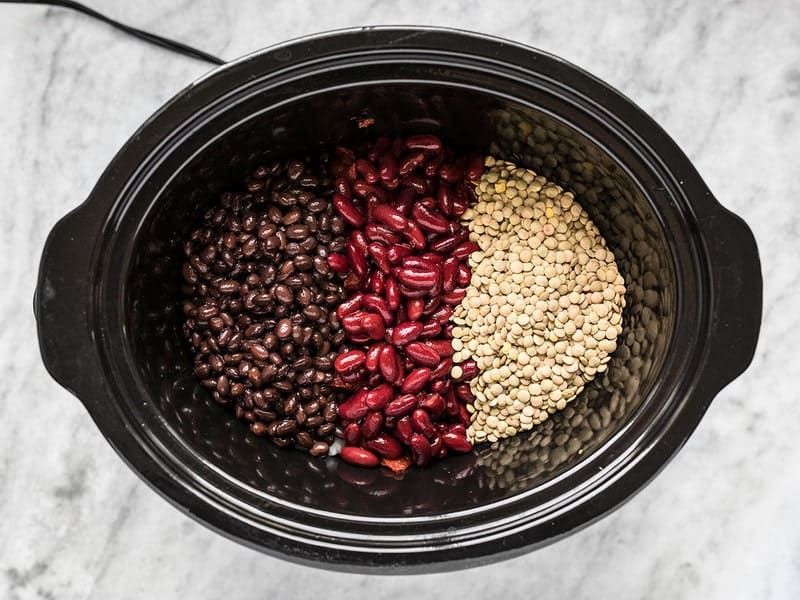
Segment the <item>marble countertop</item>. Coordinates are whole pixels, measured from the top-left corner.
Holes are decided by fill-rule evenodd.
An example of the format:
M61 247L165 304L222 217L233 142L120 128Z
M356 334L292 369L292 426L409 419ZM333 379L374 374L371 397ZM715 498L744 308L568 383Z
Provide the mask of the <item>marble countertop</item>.
M747 219L759 242L765 279L764 320L758 352L749 371L718 395L698 429L676 459L638 496L606 519L546 549L504 563L455 574L382 578L311 570L265 556L228 541L178 512L141 482L117 457L76 399L49 378L39 358L31 302L42 244L53 223L83 200L112 156L141 122L171 96L209 68L206 64L157 49L67 10L0 4L0 117L3 199L0 203L0 349L0 482L0 597L9 599L337 597L410 599L427 592L443 599L475 596L515 598L630 598L787 599L800 597L800 537L796 518L800 479L796 476L800 427L793 376L800 376L800 353L790 344L799 319L800 191L800 4L791 0L759 2L504 2L499 10L490 2L311 2L113 1L91 3L125 22L186 41L228 59L290 37L345 26L423 22L488 32L534 45L573 61L619 88L658 120L683 148L722 203Z

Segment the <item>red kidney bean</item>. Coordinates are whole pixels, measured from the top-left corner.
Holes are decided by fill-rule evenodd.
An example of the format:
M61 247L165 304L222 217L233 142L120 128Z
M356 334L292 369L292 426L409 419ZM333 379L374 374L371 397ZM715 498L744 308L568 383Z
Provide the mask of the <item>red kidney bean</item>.
M464 170L463 161L460 160L453 163L447 163L442 165L439 169L439 175L446 183L455 183L461 181L464 177Z
M364 467L377 467L379 464L379 459L374 453L366 449L353 446L346 446L340 450L340 455L343 460L354 465Z
M427 299L425 301L423 309L423 316L427 316L429 317L437 310L441 303L441 295L430 297Z
M440 153L435 155L426 163L424 168L424 172L427 177L435 177L438 173L440 167L446 158L445 153Z
M468 286L471 281L471 271L469 267L465 264L461 264L458 268L457 275L457 284L462 287Z
M457 289L443 295L442 299L444 303L451 305L455 305L460 304L462 300L466 297L466 293L467 293L465 289Z
M378 242L373 242L368 245L368 250L370 255L379 269L385 273L389 273L391 266L387 257L387 250L385 246Z
M363 328L372 340L380 340L384 338L385 332L384 322L380 315L372 313L369 313L363 317Z
M428 185L425 179L416 175L406 175L400 179L400 184L413 192L417 196L424 196L428 191Z
M397 354L393 347L386 345L383 349L379 358L379 368L381 373L386 381L393 384L397 384L399 381L399 376L398 359Z
M412 209L412 216L420 227L428 231L435 233L446 233L451 231L451 223L441 214L431 210L421 203L416 203Z
M425 396L425 398L418 403L419 407L423 408L429 412L431 416L435 418L441 415L445 409L445 401L441 394L437 393L430 393Z
M419 258L433 265L440 266L444 262L445 258L441 255L437 253L433 252L426 252L419 255Z
M468 181L475 181L480 179L484 171L484 159L482 155L478 154L471 154L466 163L465 176Z
M424 249L427 242L425 235L418 225L413 222L408 222L404 233L413 248L418 249Z
M472 403L475 399L475 398L468 384L466 383L460 383L454 387L455 396L463 402L468 403Z
M373 340L367 333L362 331L363 332L349 333L348 331L348 340L355 344L366 344L372 342Z
M365 354L363 351L355 349L341 354L334 360L334 367L337 372L342 373L348 373L364 365L365 359Z
M369 410L366 404L366 400L367 390L363 389L357 392L347 400L340 404L338 411L340 418L347 420L356 420L365 416Z
M332 271L339 273L343 273L349 270L349 263L345 255L338 253L330 253L327 258L327 262Z
M361 279L365 278L368 272L368 268L365 255L351 242L348 242L346 249L348 260L354 273Z
M459 403L455 395L451 389L442 394L445 400L445 411L448 415L453 416L458 415L459 411L458 407Z
M377 182L380 178L379 174L374 165L367 160L363 159L358 159L356 162L356 171L361 174L368 183L373 184Z
M411 415L411 420L414 430L424 435L429 438L436 434L436 430L426 410L422 408L416 408Z
M382 225L373 222L366 225L365 231L364 231L366 238L371 241L377 241L387 245L397 244L400 240L399 236L388 228Z
M336 314L340 320L347 315L357 312L363 306L363 294L357 293L350 298L341 303L337 308Z
M383 383L372 389L367 392L365 398L365 402L368 407L373 410L380 410L392 399L394 394L392 386L387 383Z
M446 216L451 216L453 208L453 198L449 186L445 183L440 183L438 187L436 199L439 210Z
M457 276L461 265L459 259L451 256L444 261L442 268L442 279L443 291L446 293L453 291L455 289L457 281Z
M438 236L432 240L429 246L430 250L439 253L447 253L468 238L468 230L463 227L454 233L445 235Z
M370 277L368 285L368 289L375 294L380 294L384 293L386 277L386 274L381 271L375 270Z
M384 456L387 458L392 459L400 458L403 453L403 447L397 439L390 435L386 434L382 434L366 442L365 446L371 450Z
M409 217L412 208L417 199L417 195L411 188L401 188L397 193L397 197L393 207L405 217Z
M347 445L358 445L361 439L361 433L360 428L357 423L350 423L345 426L344 431L344 440Z
M444 446L443 440L440 435L435 435L430 439L432 457L437 458L444 458L447 454L447 450Z
M438 321L430 320L425 322L422 330L420 334L420 339L429 339L439 335L441 332L442 326Z
M379 314L383 321L384 325L388 326L393 323L395 316L389 307L386 301L382 297L375 294L367 294L363 296L363 304L364 308Z
M447 425L446 426L446 432L455 433L453 434L459 435L466 438L466 425L462 423L452 423Z
M398 188L400 184L400 181L398 177L396 177L392 179L387 181L382 181L383 186L388 190L394 190Z
M361 426L361 433L364 439L369 439L374 438L380 432L383 425L383 416L381 412L377 411L372 411L367 414Z
M351 186L349 182L346 178L342 177L337 177L334 182L334 192L340 195L344 196L348 198L352 198L352 190Z
M465 404L458 404L458 415L462 423L466 425L470 423L471 419L470 415L467 409Z
M461 217L465 213L468 206L468 201L460 198L453 199L453 215L457 217Z
M436 199L430 196L427 196L420 199L418 199L414 206L420 205L430 210L436 209Z
M425 152L436 153L440 152L442 149L442 142L438 137L430 134L411 135L405 139L404 144L405 148L411 150L421 150Z
M404 232L406 229L409 223L405 216L390 206L383 204L376 206L373 212L373 217L382 223L389 229L396 232Z
M406 415L397 420L395 427L395 432L400 439L406 444L410 441L410 437L413 433L413 425L412 427L410 416Z
M387 257L390 263L394 264L400 261L404 258L410 255L413 251L409 246L402 244L393 244L388 248L387 253Z
M352 227L359 228L364 225L364 216L360 210L355 205L349 197L334 192L333 201L334 207L338 212Z
M434 380L430 385L430 390L441 394L446 393L452 386L452 381L448 378Z
M462 370L462 375L459 381L468 381L474 378L478 375L479 371L476 361L470 359L461 363L460 366Z
M369 373L367 370L368 376L367 380L366 385L371 388L380 385L383 380L382 376L379 372Z
M459 453L465 453L472 450L472 444L463 436L452 433L446 433L441 436L441 438L445 446L449 449Z
M460 260L466 259L471 253L479 250L480 249L479 245L475 242L471 241L466 241L461 243L452 250L451 256L452 256Z
M401 264L403 268L416 269L438 272L439 268L437 264L425 259L421 256L410 256L402 259ZM396 267L392 272L396 276L400 269Z
M402 156L399 161L399 165L398 174L402 177L409 174L414 170L420 167L424 162L426 157L424 152L420 150L414 150Z
M422 315L424 305L424 301L420 298L411 298L406 303L406 311L408 319L414 321L419 319Z
M430 290L435 286L440 277L439 269L432 267L425 268L417 267L415 268L407 267L396 268L395 276L401 284L413 289Z
M420 392L427 385L430 380L431 370L426 367L420 367L407 374L401 384L400 391L405 394L411 394Z
M431 374L431 380L438 380L445 377L449 375L453 365L453 362L451 358L443 358L439 362L434 369Z
M451 340L447 339L433 339L429 340L426 340L425 344L429 346L435 350L441 358L447 357L451 357L454 351L452 347Z
M357 333L364 333L363 319L366 314L368 314L360 310L346 315L340 319L341 324L348 334L349 335Z
M366 256L368 249L368 241L363 231L359 230L353 230L350 234L348 239L348 243L353 245L358 251Z
M373 373L377 371L379 367L379 358L384 346L381 342L371 345L365 354L365 367L368 371Z
M433 293L433 289L429 290L425 289L415 289L409 288L403 285L399 285L400 295L408 299L411 298L424 298L428 296Z
M384 182L391 181L397 178L398 174L398 166L397 161L391 153L385 153L381 155L379 162L379 173L380 177Z
M410 358L420 365L428 367L435 367L439 365L440 359L439 355L434 349L422 342L411 342L405 346L404 351Z
M451 306L444 304L435 310L430 316L431 319L437 321L444 326L448 323L453 313L453 310Z
M402 346L417 339L424 327L422 323L415 321L409 321L398 324L392 332L391 342L396 346Z
M410 436L409 444L414 457L414 461L417 466L424 466L428 464L432 457L430 444L423 434L415 433Z
M385 405L384 412L387 416L400 416L411 412L417 404L417 399L415 395L411 393L404 393L404 394L395 398Z
M400 306L401 300L401 296L399 286L396 280L392 276L386 278L384 293L388 307L393 310L397 310Z
M370 196L372 196L380 202L385 202L387 198L386 192L381 188L375 185L365 182L367 181L358 180L353 183L353 192L358 196L366 199Z

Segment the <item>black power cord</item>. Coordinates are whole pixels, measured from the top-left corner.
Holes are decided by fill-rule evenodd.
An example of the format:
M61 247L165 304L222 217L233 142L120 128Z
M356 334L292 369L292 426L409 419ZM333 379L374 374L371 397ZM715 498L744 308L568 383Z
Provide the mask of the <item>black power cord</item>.
M38 0L0 0L0 3L21 4L31 4L46 5L71 9L103 22L130 35L153 44L187 56L217 65L226 64L224 60L180 42L138 29L112 19L78 2L70 0L54 0L50 1Z

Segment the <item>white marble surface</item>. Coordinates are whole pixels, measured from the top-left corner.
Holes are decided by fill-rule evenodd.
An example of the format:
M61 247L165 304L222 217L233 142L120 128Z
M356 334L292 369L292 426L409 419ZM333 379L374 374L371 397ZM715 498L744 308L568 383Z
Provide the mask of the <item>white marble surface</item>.
M378 578L310 570L258 554L214 534L178 512L140 482L107 445L78 402L49 378L39 360L31 303L41 246L54 221L85 198L112 155L151 112L207 68L205 64L156 49L70 11L0 4L0 159L3 197L0 203L0 382L0 598L277 598L337 596L404 599L435 592L438 597L571 598L732 598L787 599L800 597L800 529L797 518L800 418L794 377L800 376L799 353L791 342L798 327L800 231L800 5L795 0L712 2L503 2L500 10L491 3L462 0L454 2L226 2L219 0L173 2L118 0L92 4L129 23L180 38L229 59L288 37L344 26L424 22L490 32L541 47L577 63L615 85L653 115L682 146L720 200L747 219L759 241L765 278L765 317L758 353L749 371L719 395L687 446L653 483L619 511L582 532L544 550L498 565L450 575Z

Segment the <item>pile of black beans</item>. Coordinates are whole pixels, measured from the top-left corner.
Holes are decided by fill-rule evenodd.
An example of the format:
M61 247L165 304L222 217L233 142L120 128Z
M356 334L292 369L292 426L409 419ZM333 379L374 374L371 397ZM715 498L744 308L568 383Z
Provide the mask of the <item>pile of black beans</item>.
M346 392L335 387L333 362L345 348L345 335L334 313L345 297L343 277L330 270L326 257L346 250L345 223L331 205L332 184L325 160L315 163L292 160L260 167L245 181L241 191L223 194L218 204L204 212L201 226L193 230L183 244L185 260L182 266L184 331L194 353L194 374L220 404L235 406L236 416L247 421L253 434L266 437L279 447L302 447L315 456L327 455L336 433L338 406Z

